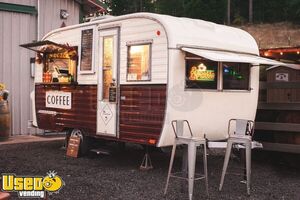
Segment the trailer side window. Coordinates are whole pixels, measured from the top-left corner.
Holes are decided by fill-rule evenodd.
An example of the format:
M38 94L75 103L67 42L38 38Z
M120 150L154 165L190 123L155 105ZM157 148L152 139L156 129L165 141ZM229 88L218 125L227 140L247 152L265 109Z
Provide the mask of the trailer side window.
M127 81L147 81L151 80L150 69L150 57L151 45L149 44L145 44L141 45L134 45L128 46L128 60L127 77Z
M43 60L44 58L43 77L43 83L69 83L76 82L77 74L77 47L71 47L67 50L60 50L63 52L57 53L46 53L42 56L41 57L39 53L37 57L37 63L38 63L42 62L38 60Z
M222 63L223 71L223 89L226 90L249 90L249 84L250 68L250 64L242 63Z
M218 66L217 62L201 59L187 59L186 62L186 88L193 89L217 89Z

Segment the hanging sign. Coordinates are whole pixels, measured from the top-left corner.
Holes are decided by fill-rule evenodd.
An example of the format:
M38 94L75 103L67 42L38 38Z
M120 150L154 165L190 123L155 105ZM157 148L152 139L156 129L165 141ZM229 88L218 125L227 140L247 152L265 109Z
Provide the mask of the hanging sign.
M215 71L213 70L200 70L196 67L192 67L190 71L190 73L189 80L198 81L214 81L215 79Z
M116 93L117 95L116 87L110 87L109 90L109 102L114 103L116 102L116 95L117 97Z
M67 151L66 155L70 157L74 157L77 158L78 156L80 144L80 138L75 136L71 136L69 139L67 150Z
M275 80L278 81L289 81L289 76L288 75L290 74L286 73L276 73L275 76Z

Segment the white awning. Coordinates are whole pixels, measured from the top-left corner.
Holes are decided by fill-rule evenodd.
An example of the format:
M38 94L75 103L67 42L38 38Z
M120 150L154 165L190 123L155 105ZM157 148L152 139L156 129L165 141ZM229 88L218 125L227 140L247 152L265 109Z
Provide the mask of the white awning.
M207 50L191 48L184 48L186 47L182 48L183 51L191 53L210 60L220 62L232 62L245 63L249 63L255 65L260 65L258 64L267 65L278 65L285 66L285 64L284 63L269 59L253 55L237 53L221 51Z

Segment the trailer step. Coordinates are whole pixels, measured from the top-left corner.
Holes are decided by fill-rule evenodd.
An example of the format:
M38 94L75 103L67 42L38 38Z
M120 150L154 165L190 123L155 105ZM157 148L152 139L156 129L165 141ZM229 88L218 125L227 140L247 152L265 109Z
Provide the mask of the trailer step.
M90 151L95 153L99 155L101 154L106 155L110 155L111 153L111 151L106 149L99 148L97 149L91 149Z

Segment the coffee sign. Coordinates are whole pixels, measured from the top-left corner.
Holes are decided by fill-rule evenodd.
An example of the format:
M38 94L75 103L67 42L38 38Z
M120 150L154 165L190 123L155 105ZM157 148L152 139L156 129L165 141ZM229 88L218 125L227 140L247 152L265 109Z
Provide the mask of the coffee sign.
M46 107L51 108L67 109L71 109L72 101L72 97L71 92L52 91L51 91L47 91L49 92L46 92Z

